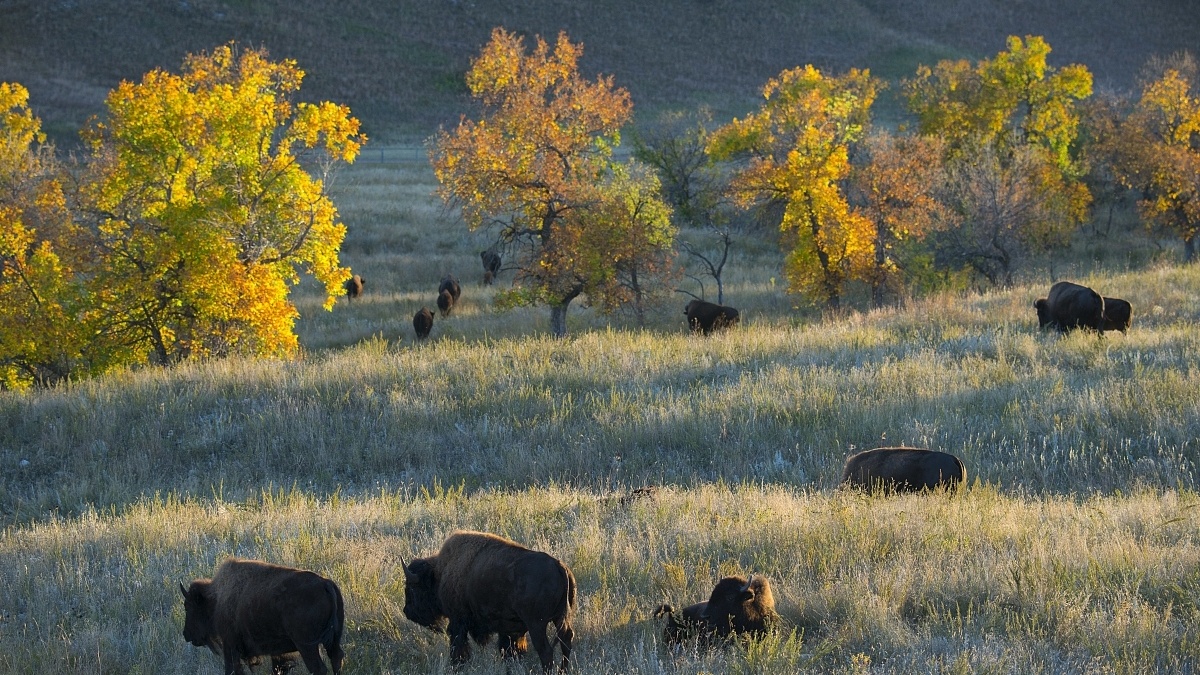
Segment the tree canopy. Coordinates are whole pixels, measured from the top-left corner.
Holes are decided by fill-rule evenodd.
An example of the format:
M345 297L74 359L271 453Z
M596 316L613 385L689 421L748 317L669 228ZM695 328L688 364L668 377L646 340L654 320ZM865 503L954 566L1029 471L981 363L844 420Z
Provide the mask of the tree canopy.
M443 200L460 206L469 229L498 225L501 239L518 250L517 271L513 289L501 295L502 302L550 305L552 333L566 335L566 311L571 301L585 292L594 304L611 306L617 286L611 283L619 264L628 264L628 249L608 246L615 233L631 227L646 229L645 241L669 244L674 233L665 208L640 208L634 212L621 204L647 199L647 172L623 170L611 154L620 141L620 128L629 120L632 108L628 93L614 85L611 77L583 78L577 69L582 47L560 34L553 48L538 36L529 52L522 37L497 27L467 74L468 89L484 108L479 120L463 119L454 131L439 130L432 142L431 159ZM653 249L632 253L653 255Z

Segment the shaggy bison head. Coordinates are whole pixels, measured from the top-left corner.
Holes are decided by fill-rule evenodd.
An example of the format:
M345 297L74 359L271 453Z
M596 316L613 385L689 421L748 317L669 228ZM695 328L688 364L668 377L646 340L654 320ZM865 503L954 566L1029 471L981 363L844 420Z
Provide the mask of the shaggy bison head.
M427 560L419 559L404 567L405 577L405 603L403 612L407 619L437 632L446 632L448 619L442 608L438 595L437 581L434 568Z
M195 580L187 589L180 583L180 590L184 597L185 619L183 633L185 640L194 646L212 648L213 627L212 622L212 604L208 597L209 580Z

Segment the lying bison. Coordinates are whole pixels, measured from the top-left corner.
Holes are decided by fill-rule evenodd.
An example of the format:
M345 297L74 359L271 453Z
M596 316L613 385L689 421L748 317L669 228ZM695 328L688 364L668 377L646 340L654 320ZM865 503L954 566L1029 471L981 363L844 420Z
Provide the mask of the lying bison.
M363 292L365 284L365 279L359 275L354 275L344 283L344 288L348 299L352 299L360 297Z
M1101 329L1105 331L1117 330L1123 333L1127 331L1131 324L1132 316L1132 308L1130 303L1124 299L1103 297L1104 311Z
M457 302L461 294L461 288L456 278L452 275L446 275L441 281L439 285L437 302L441 315L444 317L448 316Z
M427 308L423 306L420 310L415 313L412 320L415 334L418 340L425 340L429 335L432 328L434 318L432 312Z
M574 632L571 623L571 615L576 603L576 582L570 570L558 560L545 553L531 550L507 539L487 533L460 531L450 534L436 555L415 560L405 566L405 615L409 620L436 631L446 631L450 635L453 662L461 664L471 657L468 637L485 646L493 635L500 634L500 650L507 656L519 656L525 649L524 634L528 634L545 670L552 668L554 644L547 637L547 624L554 624L556 640L562 651L561 667L565 670L569 664Z
M311 572L250 560L230 559L221 564L212 578L194 580L187 589L180 584L185 609L184 638L194 646L207 647L224 657L224 673L242 675L244 663L254 665L260 656L270 656L275 673L286 672L290 665L287 655L298 651L310 673L324 675L328 672L318 649L323 644L335 675L340 673L344 653L340 645L344 624L344 607L340 590L334 582Z
M687 317L688 323L692 331L708 335L713 331L732 326L737 324L739 320L739 314L737 309L700 300L691 300L684 309L684 313Z
M502 258L495 245L494 246L480 253L482 264L484 271L484 284L489 285L493 283L500 271L502 264Z
M845 463L842 479L844 485L872 490L878 489L914 492L938 487L953 488L966 480L966 469L964 463L952 454L924 449L904 447L887 447L864 451L850 456Z
M1105 311L1103 298L1090 288L1069 282L1063 281L1053 285L1046 298L1039 299L1033 304L1037 312L1040 328L1051 326L1063 333L1083 326L1101 331Z
M658 607L654 614L656 618L665 615L668 619L663 631L663 644L675 645L695 637L702 646L715 644L734 636L748 635L755 636L763 634L777 619L773 596L766 578L751 575L748 579L738 576L725 577L716 584L708 601L694 604L684 608L677 619L670 604L664 604Z

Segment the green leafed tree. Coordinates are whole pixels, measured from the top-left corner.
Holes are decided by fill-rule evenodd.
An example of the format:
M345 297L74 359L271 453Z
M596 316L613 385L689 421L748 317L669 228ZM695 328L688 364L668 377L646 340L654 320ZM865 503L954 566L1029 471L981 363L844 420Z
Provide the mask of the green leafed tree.
M297 312L289 298L289 286L298 283L301 269L310 273L327 288L326 309L331 307L349 273L337 260L345 230L326 191L325 172L335 163L353 161L364 139L348 108L328 102L296 103L303 73L293 61L272 62L263 51L227 45L206 54L188 56L180 74L154 69L138 83L124 82L107 97L107 116L92 123L84 135L91 154L77 216L86 224L98 259L89 284L105 324L101 329L152 363L173 363L186 358L228 354L287 355L298 348L293 328Z
M538 37L529 51L522 37L497 27L471 67L466 80L472 96L483 105L479 119L463 119L453 131L438 131L431 144L431 160L443 200L460 207L469 229L498 225L501 238L518 250L514 288L498 296L503 304L547 304L551 310L551 333L565 336L567 309L573 300L585 294L593 305L610 306L623 296L615 280L622 269L629 270L628 247L613 245L619 233L630 227L645 228L647 243L670 241L674 232L657 197L650 199L651 173L621 168L611 154L620 141L619 129L629 120L632 108L627 91L614 86L611 77L585 78L577 70L582 48L561 33L553 47ZM638 249L633 255L656 255L651 249Z

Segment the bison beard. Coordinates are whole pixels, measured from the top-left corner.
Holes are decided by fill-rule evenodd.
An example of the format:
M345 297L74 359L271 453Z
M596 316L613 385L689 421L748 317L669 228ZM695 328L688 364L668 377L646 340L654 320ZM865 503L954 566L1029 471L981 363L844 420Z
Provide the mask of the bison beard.
M687 317L688 323L693 332L700 332L706 336L713 331L736 325L739 321L739 315L738 310L732 307L724 306L699 300L691 300L684 309L684 313Z
M344 607L340 591L335 583L312 572L248 560L230 559L221 565L211 579L196 579L187 589L180 585L185 607L184 638L196 647L207 647L224 657L224 674L244 674L243 664L254 665L260 656L269 656L275 673L285 672L291 663L286 655L297 652L313 675L325 675L328 671L318 649L323 644L335 675L340 673L344 653L340 645L344 624Z
M657 618L665 615L668 619L663 631L663 642L670 647L696 637L702 646L709 646L726 641L732 636L750 635L761 636L777 619L773 597L769 584L765 578L752 575L748 578L736 576L722 578L714 588L708 601L694 604L684 608L681 612L681 619L676 619L673 608L668 604L660 605L653 616Z
M576 597L576 585L573 575L560 561L545 553L530 550L504 538L485 533L464 531L451 534L436 555L415 560L404 567L406 584L404 614L409 620L436 631L449 632L453 663L464 663L470 656L469 638L484 646L498 633L501 653L512 658L524 653L526 632L546 671L551 668L555 642L561 647L563 670L569 665L573 633L570 620ZM551 642L547 636L547 624L555 625L557 641Z
M962 461L952 454L917 448L891 447L869 450L850 456L846 461L842 481L846 485L870 490L877 489L915 492L924 489L934 489L938 487L953 488L966 480L966 469Z
M1090 288L1069 282L1064 281L1053 284L1046 298L1039 299L1033 304L1039 319L1039 329L1050 325L1063 333L1081 327L1087 327L1098 331L1102 329L1105 311L1103 298Z

